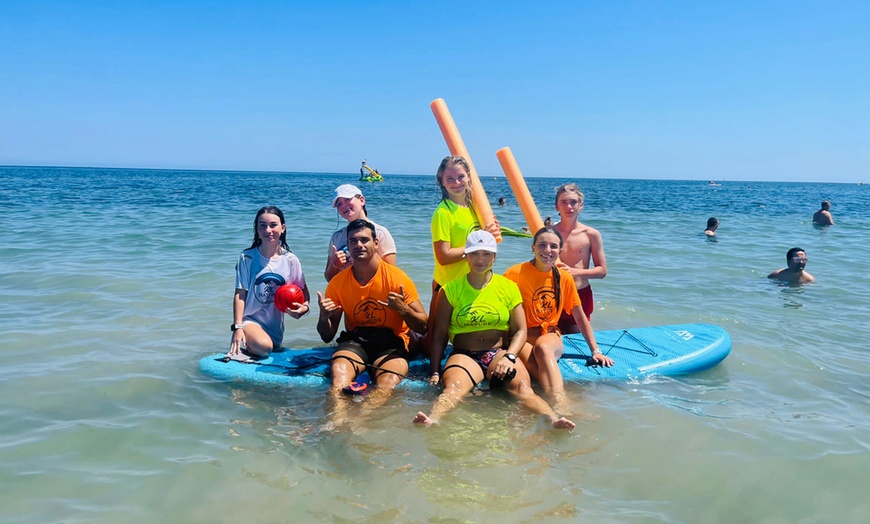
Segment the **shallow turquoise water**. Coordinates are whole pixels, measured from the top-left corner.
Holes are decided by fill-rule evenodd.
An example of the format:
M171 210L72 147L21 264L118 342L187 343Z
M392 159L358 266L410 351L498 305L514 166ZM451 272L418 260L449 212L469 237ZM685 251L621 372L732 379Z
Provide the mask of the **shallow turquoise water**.
M354 181L354 175L125 170L0 168L0 349L4 358L0 371L0 522L312 521L574 521L582 517L597 522L863 522L870 509L865 487L870 469L870 327L868 185L727 182L716 188L702 182L578 179L588 198L582 220L603 231L609 276L593 284L597 303L592 326L602 329L689 322L713 322L726 328L735 342L731 357L709 372L685 378L570 386L569 393L587 417L572 434L557 434L501 396L473 397L437 428L424 430L409 423L414 413L430 404L437 392L398 395L373 419L361 420L353 433L323 433L324 391L300 388L268 389L221 383L196 371L199 357L228 347L234 262L251 240L253 213L264 204L278 204L289 217L291 247L301 260L311 289L320 289L329 233L343 223L328 206L335 185ZM428 223L439 196L432 177L388 176L385 183L363 185L371 217L390 229L399 247L399 265L414 278L426 302L432 267ZM788 247L804 246L817 284L796 288L770 283L764 276L783 265ZM289 324L285 345L305 348L320 345L313 315ZM529 257L528 240L507 238L501 245L497 270ZM567 179L527 178L543 215L551 214L552 188ZM809 219L823 197L832 200L836 227L814 228ZM511 197L508 206L494 209L504 225L518 229L523 220ZM491 201L511 193L505 179L483 178ZM709 241L699 233L713 214L721 219L718 241Z

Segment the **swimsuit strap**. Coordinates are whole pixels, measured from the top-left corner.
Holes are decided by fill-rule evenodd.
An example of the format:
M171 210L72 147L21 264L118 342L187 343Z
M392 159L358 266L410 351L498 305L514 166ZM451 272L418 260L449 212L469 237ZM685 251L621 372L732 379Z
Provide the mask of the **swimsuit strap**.
M365 370L366 364L363 362L354 359L348 356L344 355L339 355L337 356L333 356L333 357L329 359L331 363L332 362L338 359L345 359L354 364L357 364L363 367L364 372Z
M470 372L464 367L458 364L446 365L442 370L442 377L440 381L443 381L443 373L447 371L448 369L452 368L456 368L460 369L465 372L468 376L473 385L472 388L473 393L475 389L483 391L482 390L472 376Z

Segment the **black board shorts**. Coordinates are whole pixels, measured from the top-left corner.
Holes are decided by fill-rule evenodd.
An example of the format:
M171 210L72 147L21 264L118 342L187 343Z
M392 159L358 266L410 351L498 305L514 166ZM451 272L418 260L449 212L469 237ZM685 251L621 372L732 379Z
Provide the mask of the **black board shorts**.
M371 365L383 356L392 354L407 360L407 350L404 339L398 336L389 328L359 327L350 332L342 331L337 340L337 350L348 350L359 356L366 365Z

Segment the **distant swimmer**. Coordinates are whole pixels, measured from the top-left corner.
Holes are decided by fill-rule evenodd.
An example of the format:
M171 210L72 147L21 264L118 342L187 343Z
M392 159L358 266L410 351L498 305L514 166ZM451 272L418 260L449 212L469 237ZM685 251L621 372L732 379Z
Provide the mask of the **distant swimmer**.
M553 224L550 216L548 216L543 220L544 227L550 228ZM523 231L527 233L531 233L530 229L527 227L522 227Z
M802 284L815 282L814 277L804 270L808 259L805 251L799 247L793 247L788 251L786 256L787 262L787 267L772 272L768 277L770 279L787 282L800 283Z
M704 234L709 237L716 237L716 230L718 229L719 223L718 219L715 217L710 217L707 221L707 225Z
M829 200L823 200L821 203L821 208L814 213L813 218L813 223L818 225L825 226L834 225L834 221L830 212L831 204Z
M500 197L498 200L498 204L502 206L506 205L507 204L506 199L505 197Z

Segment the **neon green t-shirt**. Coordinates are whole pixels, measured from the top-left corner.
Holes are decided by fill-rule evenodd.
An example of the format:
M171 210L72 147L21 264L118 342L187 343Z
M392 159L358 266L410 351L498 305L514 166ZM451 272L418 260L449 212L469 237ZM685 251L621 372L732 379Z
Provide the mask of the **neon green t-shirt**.
M501 275L493 274L489 283L481 290L476 289L469 284L467 279L464 275L448 283L444 288L445 296L453 308L450 325L448 331L451 341L456 334L468 333L493 329L507 331L510 326L510 313L518 305L522 303L522 299L518 286L512 281Z
M463 247L469 234L473 231L479 229L478 221L470 207L460 206L446 198L439 205L432 216L431 229L434 256L434 243L440 241L449 242L450 248ZM469 272L468 263L464 260L442 266L435 257L434 280L441 286Z

